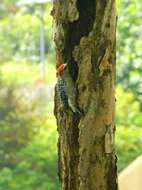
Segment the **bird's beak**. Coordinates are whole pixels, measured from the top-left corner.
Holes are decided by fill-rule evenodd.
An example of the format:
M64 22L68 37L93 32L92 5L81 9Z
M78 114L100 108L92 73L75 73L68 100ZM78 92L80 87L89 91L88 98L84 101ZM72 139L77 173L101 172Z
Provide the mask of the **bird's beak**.
M67 63L64 64L64 70L67 66Z

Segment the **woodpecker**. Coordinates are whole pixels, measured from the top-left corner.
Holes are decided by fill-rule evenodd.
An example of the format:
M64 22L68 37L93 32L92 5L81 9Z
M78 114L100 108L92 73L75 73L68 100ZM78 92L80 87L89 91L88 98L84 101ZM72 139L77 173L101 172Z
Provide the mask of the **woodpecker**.
M72 112L77 113L77 112L80 113L79 109L77 108L76 99L76 91L75 87L74 82L69 72L68 65L66 64L62 64L58 67L57 72L58 81L57 84L57 91L59 94L60 98L62 102L66 109L67 108L69 107L72 111Z

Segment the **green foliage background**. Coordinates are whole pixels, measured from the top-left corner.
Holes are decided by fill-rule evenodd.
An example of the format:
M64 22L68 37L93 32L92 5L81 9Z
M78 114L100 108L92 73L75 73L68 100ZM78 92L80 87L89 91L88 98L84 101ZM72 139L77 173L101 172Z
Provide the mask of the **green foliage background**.
M21 93L19 94L20 89L25 89L30 92L36 91L37 85L37 81L40 80L39 67L39 20L37 16L39 13L39 8L36 6L25 7L27 6L19 7L16 4L17 0L2 0L0 4L0 76L0 140L0 190L59 190L59 183L57 173L57 141L56 122L53 113L53 102L48 102L44 101L44 107L42 103L45 97L38 97L30 100ZM118 10L117 48L117 64L116 115L116 124L117 128L116 135L116 149L118 156L118 168L120 172L123 169L134 159L142 153L142 119L141 115L142 109L142 61L141 57L142 37L140 33L142 6L142 2L139 1L117 0ZM46 74L45 87L55 82L56 78L55 74L52 26L53 25L50 13L52 5L48 3L45 7L45 20L46 42Z

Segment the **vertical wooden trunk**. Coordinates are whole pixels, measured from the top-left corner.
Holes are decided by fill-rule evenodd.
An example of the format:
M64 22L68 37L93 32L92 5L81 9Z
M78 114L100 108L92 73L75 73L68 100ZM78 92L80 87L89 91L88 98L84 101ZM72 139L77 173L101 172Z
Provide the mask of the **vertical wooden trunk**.
M61 103L57 94L55 96L55 115L57 119L57 123L59 135L58 147L59 153L59 173L62 190L117 190L117 179L116 158L114 150L114 142L115 126L114 122L115 102L114 92L115 88L115 81L116 41L115 31L116 29L116 17L115 0L55 0L52 13L54 18L56 28L55 33L55 37L57 61L57 66L63 63L68 63L70 74L75 83L77 91L77 103L83 115L74 114L71 110L65 110Z

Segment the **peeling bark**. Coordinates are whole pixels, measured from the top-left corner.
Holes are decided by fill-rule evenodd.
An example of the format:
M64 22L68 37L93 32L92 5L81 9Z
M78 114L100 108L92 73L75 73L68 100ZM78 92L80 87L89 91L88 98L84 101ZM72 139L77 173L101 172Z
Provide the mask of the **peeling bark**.
M59 154L59 173L62 189L63 190L117 190L117 176L116 159L114 147L114 142L115 126L114 122L115 108L115 84L116 40L116 17L115 0L54 0L53 15L56 26L55 40L56 46L57 66L63 63L68 63L70 74L75 83L78 94L77 95L77 102L79 107L83 114L81 115L75 114L70 110L64 110L56 93L55 98L55 115L57 119L57 123L59 136L58 146Z

